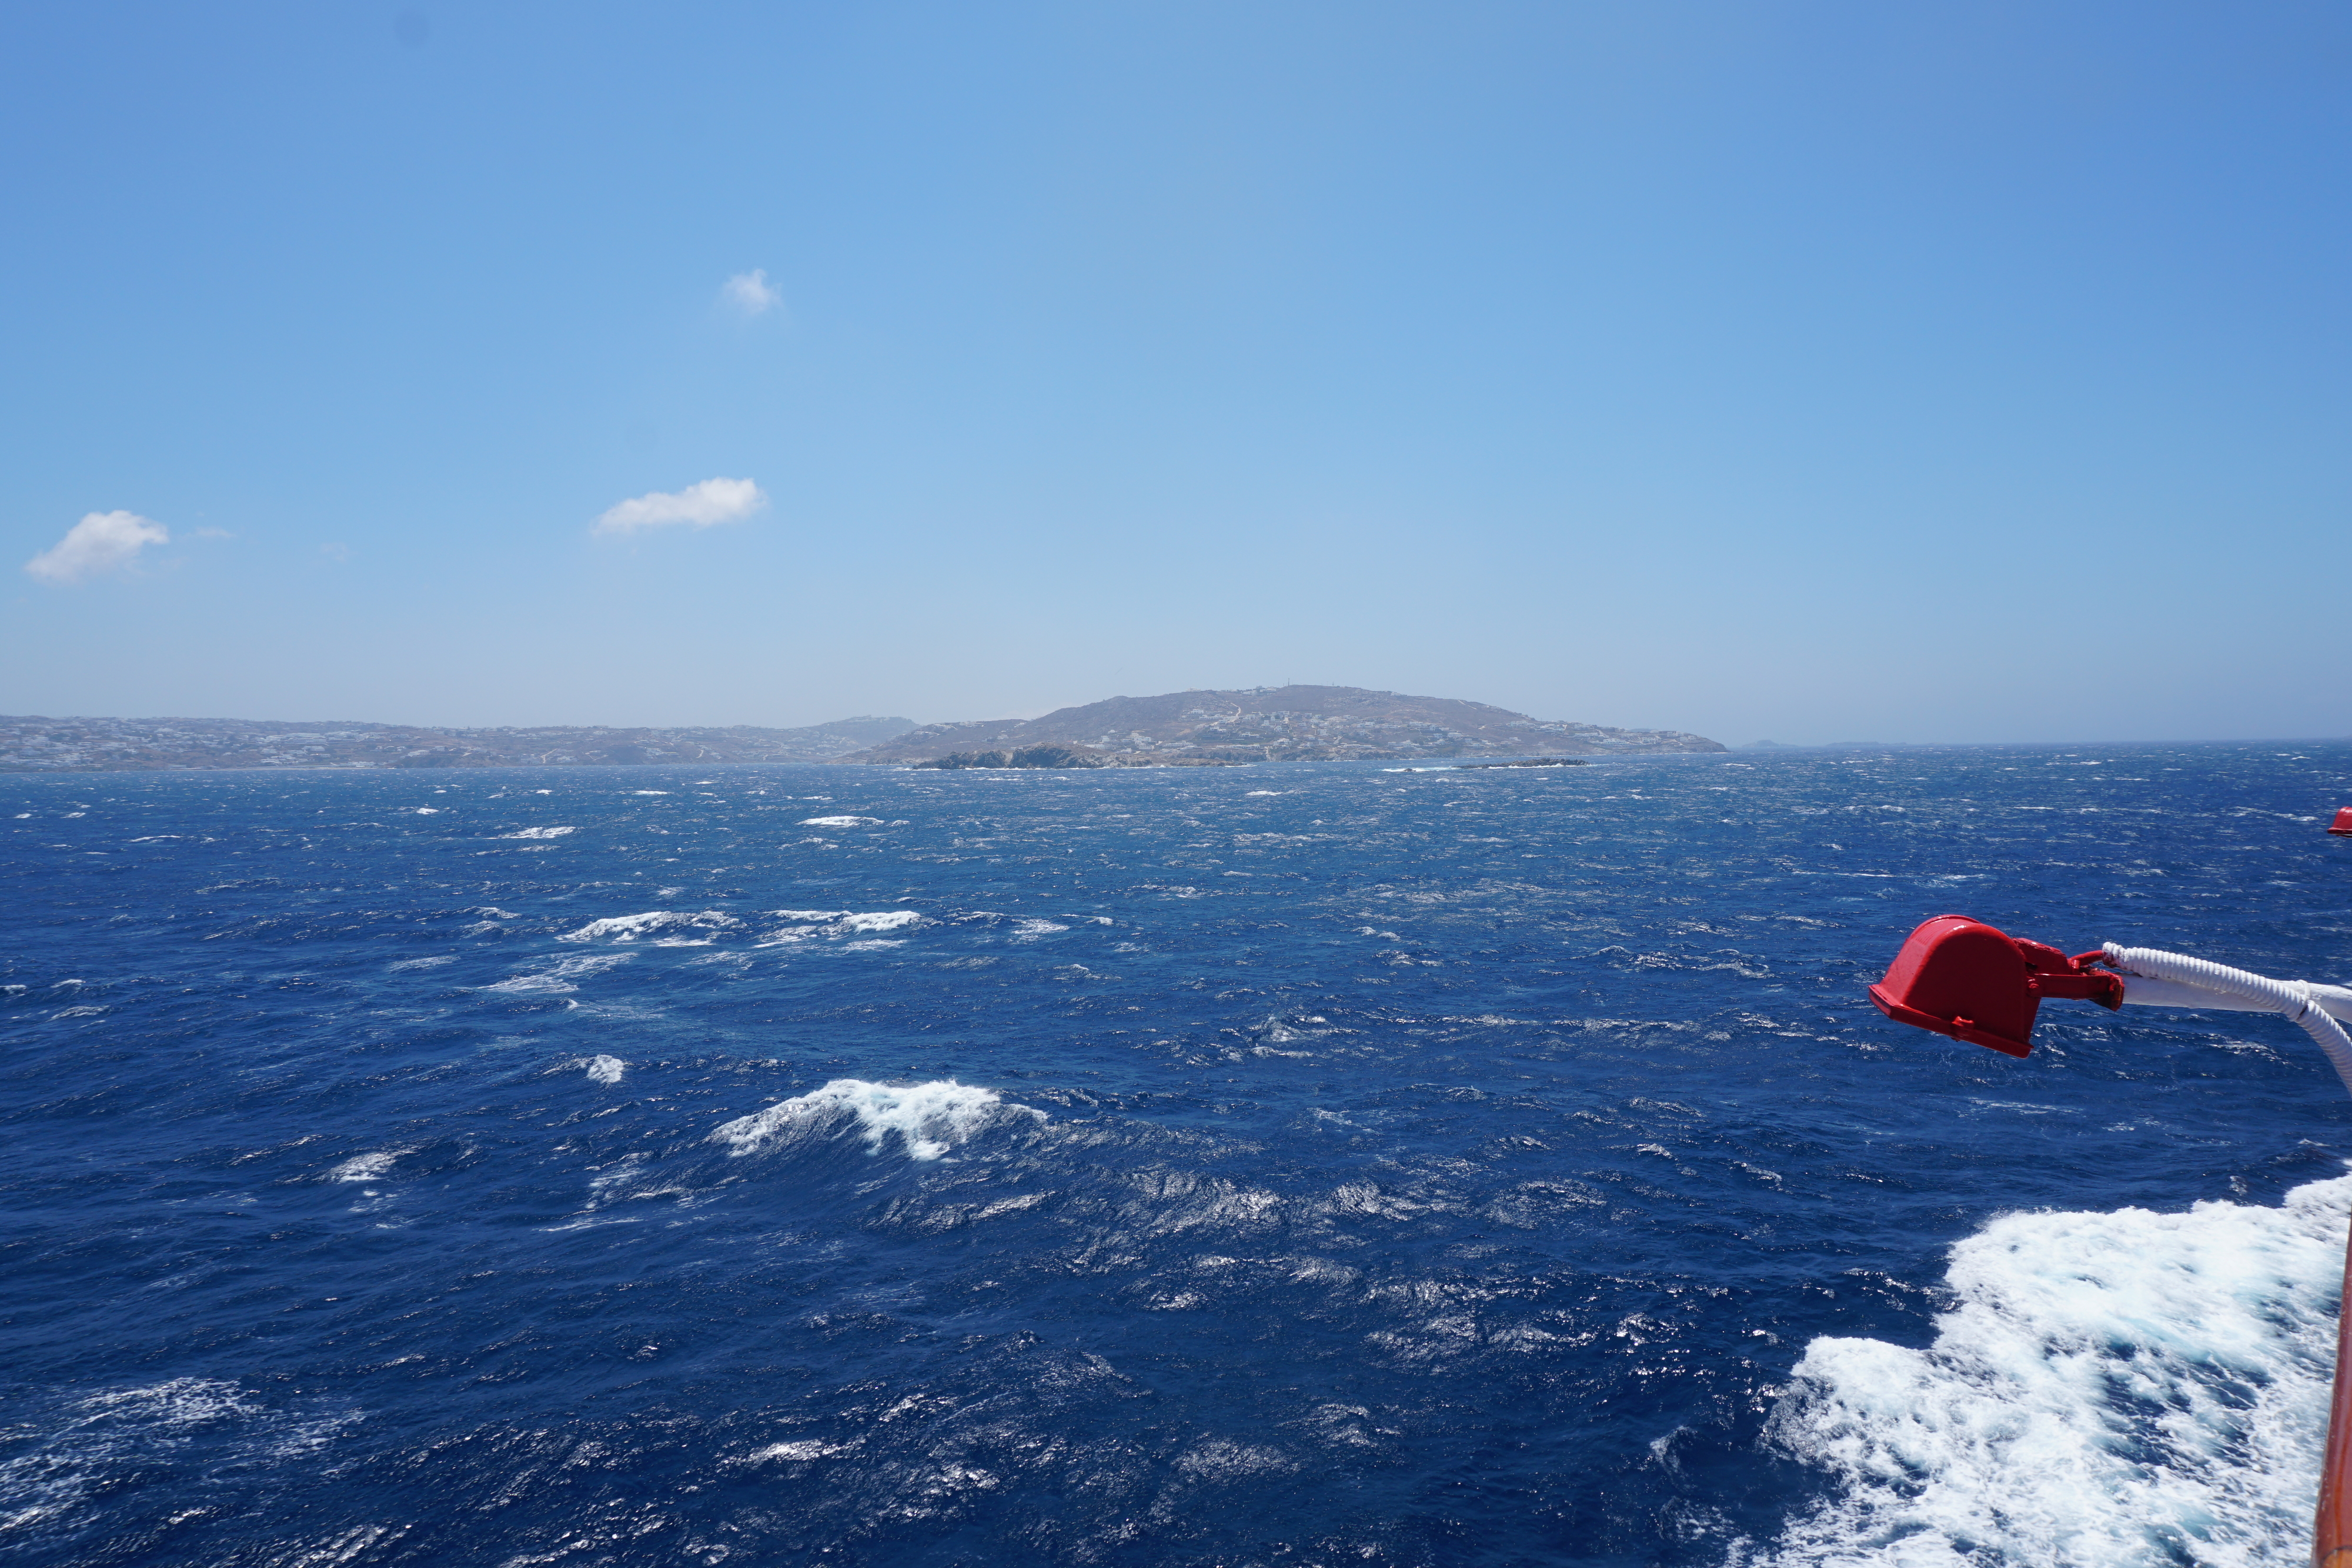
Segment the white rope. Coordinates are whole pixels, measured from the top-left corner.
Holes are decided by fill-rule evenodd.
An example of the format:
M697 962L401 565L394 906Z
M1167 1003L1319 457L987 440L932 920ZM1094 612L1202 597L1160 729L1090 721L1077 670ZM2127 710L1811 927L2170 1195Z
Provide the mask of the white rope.
M2305 1029L2324 1051L2348 1092L2352 1092L2352 1037L2313 993L2315 988L2303 981L2282 981L2192 956L2107 943L2103 949L2110 964L2122 972L2192 987L2203 991L2242 999L2285 1015Z

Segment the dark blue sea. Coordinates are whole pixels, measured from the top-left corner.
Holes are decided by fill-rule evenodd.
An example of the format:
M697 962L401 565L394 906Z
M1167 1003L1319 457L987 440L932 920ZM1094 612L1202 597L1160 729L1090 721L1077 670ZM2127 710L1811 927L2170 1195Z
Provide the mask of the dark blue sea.
M9 777L0 1130L0 1560L12 1564L998 1564L1370 1565L2251 1564L2300 1561L2315 1483L2351 1186L2352 1107L2315 1047L2283 1019L2051 1003L2025 1061L1889 1024L1864 995L1916 922L1956 911L2077 951L2113 938L2309 979L2352 974L2352 844L2321 831L2352 792L2352 744L1858 750L1622 758L1548 770L1405 770L1381 763L1017 774L808 767Z

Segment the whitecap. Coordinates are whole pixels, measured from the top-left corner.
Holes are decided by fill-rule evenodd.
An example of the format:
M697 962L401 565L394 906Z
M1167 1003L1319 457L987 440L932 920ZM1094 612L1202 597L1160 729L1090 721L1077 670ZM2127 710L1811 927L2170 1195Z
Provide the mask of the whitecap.
M404 1148L375 1152L352 1157L335 1166L330 1173L330 1179L339 1182L365 1182L380 1180L401 1155L411 1151Z
M568 825L527 828L515 832L499 836L508 840L543 840L558 838L580 831L576 826Z
M870 1153L879 1154L894 1134L915 1160L935 1160L996 1121L1016 1113L1045 1121L1043 1112L1003 1102L993 1090L947 1080L897 1085L838 1078L808 1093L721 1124L709 1136L710 1141L730 1145L732 1155L741 1155L824 1134L853 1116Z
M585 942L604 938L618 941L631 941L651 933L679 927L721 930L740 925L740 921L719 911L690 912L652 911L631 915L599 918L573 932L557 936L557 941Z
M600 1054L584 1060L579 1064L584 1068L588 1078L594 1082L608 1084L618 1084L622 1080L627 1064L620 1059L605 1054Z
M854 1451L857 1446L856 1442L834 1443L814 1438L772 1444L749 1453L737 1462L745 1464L775 1461L806 1462Z
M838 929L846 932L878 932L903 929L921 923L923 916L915 911L901 910L895 911L845 915L835 923Z
M836 936L902 931L923 923L925 917L916 911L901 910L862 913L847 911L807 910L781 910L770 912L777 917L803 923L776 930L763 937L758 946L768 946L801 942L815 936Z
M798 825L834 827L847 827L881 825L882 819L853 815L835 815L802 820Z
M578 989L572 980L598 973L629 960L631 955L609 954L569 958L562 961L550 970L519 976L481 988L482 991L509 994L568 994Z
M2187 1212L2046 1212L2000 1217L1953 1247L1947 1281L1959 1306L1937 1318L1934 1343L1921 1351L1868 1339L1822 1337L1809 1345L1769 1424L1773 1445L1832 1479L1834 1494L1790 1521L1769 1550L1745 1561L1781 1568L1871 1563L1946 1568L1983 1562L2252 1564L2300 1560L2306 1549L2326 1415L2351 1176L2298 1186L2277 1207L2202 1201Z

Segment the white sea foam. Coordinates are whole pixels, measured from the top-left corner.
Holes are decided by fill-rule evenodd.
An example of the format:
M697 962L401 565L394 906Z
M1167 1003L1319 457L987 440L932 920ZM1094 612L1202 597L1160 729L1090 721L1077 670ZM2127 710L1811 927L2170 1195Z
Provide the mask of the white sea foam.
M710 1141L728 1144L736 1156L825 1135L853 1118L870 1152L879 1154L895 1134L911 1158L934 1161L995 1122L1016 1114L1045 1121L1044 1113L1004 1102L994 1091L946 1079L903 1086L838 1078L810 1092L719 1125L710 1135Z
M871 933L903 929L921 923L923 917L915 911L900 910L884 912L852 914L841 917L835 924L837 929L846 932Z
M769 1445L745 1455L739 1463L757 1463L773 1461L806 1462L855 1451L856 1443L835 1443L815 1439L804 1439Z
M629 960L630 955L608 954L562 959L551 970L519 976L482 988L483 991L510 994L566 994L578 990L572 980L595 974Z
M627 1064L621 1060L604 1053L584 1060L580 1065L584 1067L587 1076L592 1082L607 1084L615 1084L622 1081Z
M72 1512L91 1491L157 1450L181 1447L195 1430L267 1418L267 1411L247 1400L239 1385L220 1381L184 1377L144 1387L114 1390L80 1399L67 1406L29 1452L18 1452L0 1463L0 1538L16 1536L29 1527ZM30 1429L16 1432L20 1444Z
M510 840L542 840L557 838L578 831L577 826L568 825L527 828L500 837Z
M1933 1345L1916 1351L1866 1339L1821 1338L1809 1345L1769 1426L1782 1451L1829 1472L1836 1493L1790 1522L1769 1549L1735 1551L1734 1562L1779 1568L1872 1564L1917 1568L2008 1563L2246 1565L2300 1560L2306 1544L2324 1434L2351 1176L2296 1187L2275 1207L2207 1201L2186 1212L2035 1213L2001 1217L1954 1247L1947 1280L1959 1305L1939 1318Z
M423 969L440 967L456 961L454 956L445 955L396 961L387 967L389 971L395 972Z
M628 942L650 934L681 928L712 930L722 930L740 925L740 920L717 911L692 912L651 911L635 915L596 919L574 932L557 936L557 941L585 942L602 939Z
M925 916L912 910L900 910L864 913L834 910L780 910L770 912L777 917L803 923L770 933L758 946L771 946L804 941L820 936L869 936L876 933L900 931L922 924ZM846 946L855 948L869 946L864 943L853 943Z
M798 825L806 825L828 827L849 827L873 825L880 825L882 820L870 817L853 815L835 815L802 820Z
M334 1167L330 1174L331 1179L339 1182L368 1182L381 1180L398 1158L409 1151L405 1149L393 1149L358 1155L345 1161Z

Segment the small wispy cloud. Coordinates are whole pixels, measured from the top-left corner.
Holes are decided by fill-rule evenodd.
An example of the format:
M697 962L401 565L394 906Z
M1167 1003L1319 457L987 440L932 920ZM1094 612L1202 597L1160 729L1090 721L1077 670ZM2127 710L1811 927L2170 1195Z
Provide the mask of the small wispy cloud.
M623 501L602 514L593 531L598 535L635 533L648 528L679 526L699 528L743 520L766 506L768 498L751 480L718 477L699 482L676 493L654 493Z
M781 304L782 296L769 282L763 268L731 276L721 287L721 298L725 302L750 317L759 315Z
M171 542L166 527L123 509L110 512L86 514L56 546L30 559L23 569L37 579L58 583L72 583L91 576L130 566L147 546Z

